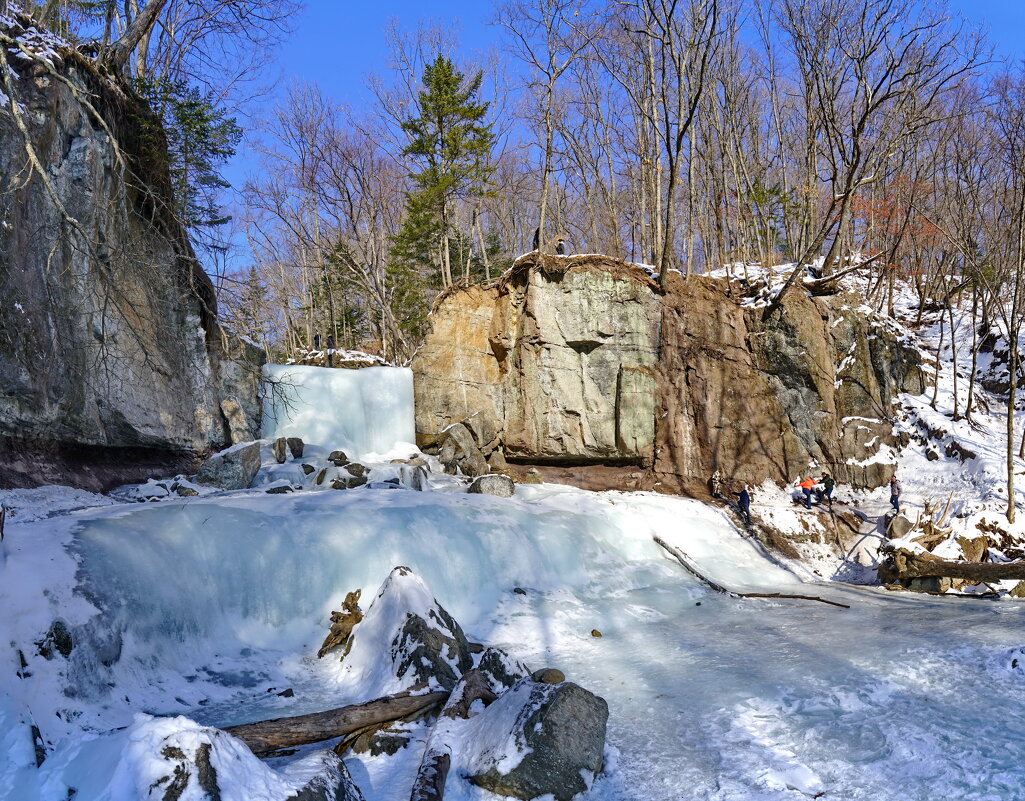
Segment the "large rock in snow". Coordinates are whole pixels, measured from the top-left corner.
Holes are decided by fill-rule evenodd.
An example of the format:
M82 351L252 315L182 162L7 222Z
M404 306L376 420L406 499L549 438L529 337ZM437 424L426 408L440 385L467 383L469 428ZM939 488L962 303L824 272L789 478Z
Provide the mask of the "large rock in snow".
M472 494L486 494L504 498L512 498L515 492L515 484L512 479L507 476L500 474L491 474L477 477L470 485L467 491Z
M318 751L290 764L281 771L271 769L255 756L243 742L217 729L200 725L186 718L154 718L140 714L128 734L128 743L123 760L133 776L139 798L145 801L221 801L226 798L259 798L271 801L363 801L363 796L349 775L342 759L329 750Z
M195 477L195 483L231 490L245 489L249 487L259 471L261 464L260 442L251 442L233 447L212 456L202 464Z
M460 626L436 600L422 580L407 567L398 566L393 569L366 611L364 619L353 628L348 650L342 661L343 675L355 682L368 696L391 693L412 688L438 687L451 690L463 674L473 666L470 646Z
M473 736L465 738L466 750L458 757L470 781L492 792L525 800L550 795L558 801L566 801L589 787L594 775L602 770L608 708L605 700L572 683L543 684L525 678L473 719Z
M874 313L850 296L812 297L801 291L790 292L773 315L741 304L736 285L715 278L668 275L665 295L642 269L602 256L559 257L530 254L521 258L496 286L458 289L443 297L431 318L431 330L413 362L418 436L427 441L455 422L472 419L482 430L498 432L497 445L511 461L567 466L633 464L651 468L641 485L703 491L708 477L719 468L731 479L757 484L767 478L789 483L809 462L819 464L840 481L868 487L885 483L894 469L887 447L895 442L891 422L894 398L901 392L924 392L921 356L890 320Z

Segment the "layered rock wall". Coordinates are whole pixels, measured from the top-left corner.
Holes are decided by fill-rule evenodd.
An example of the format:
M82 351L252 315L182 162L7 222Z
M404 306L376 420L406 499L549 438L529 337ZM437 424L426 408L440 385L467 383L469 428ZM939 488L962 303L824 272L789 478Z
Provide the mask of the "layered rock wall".
M814 297L795 290L773 314L743 306L736 287L712 278L671 276L664 296L645 271L605 257L542 257L527 255L496 286L454 290L439 301L432 318L432 331L414 361L418 433L429 437L453 422L466 421L482 446L496 438L510 461L560 465L632 464L650 469L647 485L698 492L717 468L740 482L789 481L814 469L829 469L839 480L866 487L881 484L890 476L893 402L898 392L924 392L919 354L890 323L844 296Z
M0 455L0 486L61 482L96 488L189 466L196 456L231 440L224 406L236 414L241 408L254 437L259 434L258 380L264 356L260 349L226 332L217 324L214 292L172 210L163 133L149 110L120 84L97 73L89 62L71 51L49 52L36 59L8 55L15 98L0 106Z

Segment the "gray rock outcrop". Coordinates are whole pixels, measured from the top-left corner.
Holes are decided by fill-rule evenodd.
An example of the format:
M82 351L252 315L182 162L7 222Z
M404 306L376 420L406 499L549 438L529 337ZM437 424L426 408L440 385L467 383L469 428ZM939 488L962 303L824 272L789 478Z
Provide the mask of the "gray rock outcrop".
M512 498L515 492L515 484L512 479L507 476L499 474L491 474L481 476L473 480L466 492L473 494L485 494L505 498Z
M16 96L0 110L0 487L60 483L100 490L153 475L193 471L202 454L258 433L261 412L257 393L264 351L219 326L215 293L174 214L164 135L154 115L123 81L87 67L80 56L58 53L44 62L2 49L0 68L10 68ZM38 159L47 182L28 163L27 144ZM10 108L13 102L28 134L23 136Z
M557 467L635 465L648 470L639 487L704 491L707 478L719 468L729 479L757 484L768 478L787 483L813 463L827 470L841 482L870 487L885 483L894 468L887 449L895 443L892 421L895 397L902 392L920 394L925 390L920 354L892 322L865 309L858 298L841 295L815 297L793 290L774 312L742 306L735 283L701 276L669 276L664 296L644 270L601 256L558 257L527 254L495 286L454 289L442 298L431 318L431 331L413 361L418 439L432 443L453 424L473 425L496 438L490 445L508 461Z
M208 486L214 486L228 490L236 490L249 488L261 467L260 442L252 442L231 448L214 455L204 462L195 476L196 483Z
M475 718L479 735L469 743L474 753L462 755L467 765L471 766L469 781L494 793L526 800L549 795L560 801L567 801L588 788L587 773L591 778L602 770L608 711L607 702L573 683L550 684L540 683L525 679L501 696ZM510 771L502 772L502 761L512 755L506 753L511 741L522 757ZM503 731L489 722L509 719L515 714L512 731Z

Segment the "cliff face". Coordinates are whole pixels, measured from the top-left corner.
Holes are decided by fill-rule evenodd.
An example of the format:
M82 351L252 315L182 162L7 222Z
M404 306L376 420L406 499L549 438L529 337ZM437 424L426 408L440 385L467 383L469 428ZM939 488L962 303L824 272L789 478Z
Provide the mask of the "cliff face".
M480 439L497 438L511 461L559 465L632 464L651 469L647 484L699 492L715 469L744 482L789 481L815 466L859 487L883 484L892 470L885 446L892 443L893 399L898 392L924 392L918 351L903 342L887 321L860 309L847 297L812 298L793 291L779 310L765 321L762 309L744 309L721 280L672 276L664 298L644 271L604 257L526 257L496 287L456 290L441 300L432 317L432 331L414 361L418 433L431 435L453 422L471 418Z
M188 466L197 455L230 441L226 414L242 408L252 437L259 434L258 380L263 351L223 331L217 323L215 294L169 207L169 181L159 128L145 107L74 54L51 54L37 60L10 56L17 114L8 100L0 111L0 456L0 486L60 482L98 488Z

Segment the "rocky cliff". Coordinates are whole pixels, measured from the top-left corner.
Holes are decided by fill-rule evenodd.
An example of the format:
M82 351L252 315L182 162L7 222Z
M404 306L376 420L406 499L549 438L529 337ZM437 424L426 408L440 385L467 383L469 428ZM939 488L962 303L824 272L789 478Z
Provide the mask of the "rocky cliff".
M5 31L18 45L4 49L11 79L0 83L0 451L0 487L58 481L96 488L186 467L200 454L230 441L232 419L236 436L259 434L257 387L263 351L225 332L217 323L215 294L172 211L163 133L149 110L118 81L99 74L89 60L16 23Z
M879 486L892 471L894 397L901 392L921 393L925 390L919 354L886 319L873 314L848 296L814 297L794 290L774 313L744 306L736 285L712 278L671 276L664 295L643 270L606 257L542 257L532 254L521 258L496 286L456 289L440 299L432 316L432 331L413 362L418 433L428 437L457 421L465 421L484 450L501 449L509 461L564 466L633 464L644 470L641 485L700 492L715 469L740 482L790 481L812 469L828 469L842 481L861 486Z

